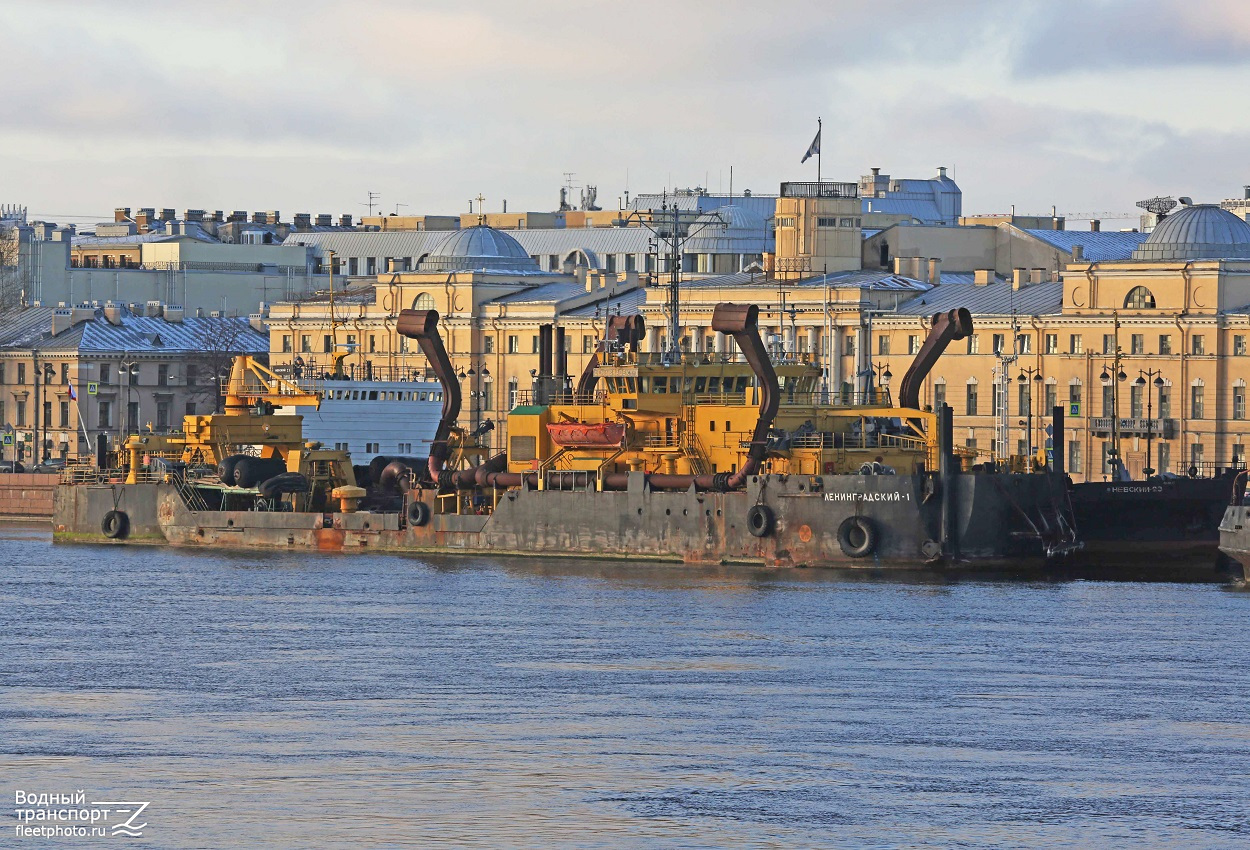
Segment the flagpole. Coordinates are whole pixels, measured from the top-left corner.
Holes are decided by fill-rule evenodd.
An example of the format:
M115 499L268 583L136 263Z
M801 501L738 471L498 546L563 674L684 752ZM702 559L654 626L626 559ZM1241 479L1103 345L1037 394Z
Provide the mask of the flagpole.
M818 171L818 188L821 181L821 150L822 144L818 144L817 149ZM822 131L822 120L818 115L818 132L817 139L823 142L821 131Z

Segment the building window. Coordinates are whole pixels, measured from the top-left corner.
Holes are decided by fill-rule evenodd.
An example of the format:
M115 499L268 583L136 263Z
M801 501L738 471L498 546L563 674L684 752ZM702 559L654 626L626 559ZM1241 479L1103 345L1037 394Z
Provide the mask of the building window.
M196 415L196 403L192 401L187 401L185 405L184 411L186 416L192 416Z
M169 368L168 364L158 364L157 383L158 386L167 386L169 377Z
M486 354L494 354L494 336L488 335L483 338L483 352Z
M1232 445L1232 464L1234 468L1243 469L1246 467L1245 452L1244 444L1237 443Z
M1023 354L1028 354L1032 352L1031 341L1031 334L1016 334L1016 353Z
M968 384L966 387L966 404L965 415L972 416L978 415L978 393L977 384Z
M69 376L70 368L69 363L62 363L60 372L61 384L66 386L69 382Z
M1005 334L993 334L992 341L992 350L995 355L1001 354L1003 352L1005 345Z
M333 345L332 336L328 334L323 336L323 352L329 353L333 351Z
M1151 292L1143 286L1135 286L1128 294L1125 300L1124 307L1128 309L1155 309L1155 300Z
M300 348L301 352L308 353L312 353L311 340L311 335L303 334L301 338Z
M890 344L888 335L884 334L878 335L878 355L890 355Z
M1116 339L1114 334L1103 334L1103 354L1114 354L1117 347Z
M373 275L377 274L377 259L374 257L368 257L366 260L366 275Z
M973 334L967 337L967 354L975 354L979 353L979 338L977 334Z
M1166 419L1171 417L1171 388L1167 386L1159 388L1159 416Z
M1161 441L1158 446L1158 469L1159 473L1165 473L1169 471L1170 467L1170 444Z
M593 335L587 334L582 337L582 354L588 354L593 353L595 344L595 339Z
M1068 451L1068 473L1079 473L1083 473L1082 462L1081 442L1074 440L1069 442Z
M1069 338L1069 353L1074 354L1078 354L1083 353L1083 336L1079 334L1071 334Z
M919 337L918 335L908 335L908 353L912 355L917 354L920 348Z
M1046 384L1044 391L1044 404L1046 408L1042 411L1043 415L1050 415L1057 405L1057 384Z
M59 404L59 411L60 427L65 428L70 427L70 406L68 400L62 400Z
M23 400L18 400L16 403L16 427L23 427L27 426L26 415L27 402Z
M1139 419L1143 417L1144 405L1144 394L1145 386L1139 386L1133 383L1130 387L1130 418Z
M198 382L198 365L193 363L188 363L185 368L186 380L186 384L188 387L193 386Z
M1190 460L1191 466L1201 472L1203 465L1204 448L1202 443L1191 443Z
M850 228L855 226L853 218L839 218L839 226L845 228Z
M369 353L376 353L376 335L370 334L368 338L368 349Z
M1159 334L1159 346L1158 351L1160 355L1169 355L1172 353L1170 339L1170 335L1166 334Z
M292 351L292 336L288 334L283 334L281 338L281 351L284 353L288 353Z
M1031 408L1031 382L1018 384L1018 415L1023 417L1029 415Z
M17 383L21 385L26 383L26 363L17 363Z
M1247 354L1246 336L1241 334L1235 334L1233 337L1233 354L1237 356L1243 356Z
M435 300L431 294L427 293L419 293L414 299L412 303L412 309L417 310L431 310L435 309Z
M112 410L111 403L107 401L100 401L98 405L98 423L100 428L112 428L112 418L111 414Z
M168 429L170 425L170 418L171 406L169 401L158 401L156 405L156 427L162 429Z
M1114 409L1115 405L1115 386L1102 386L1102 417L1113 417L1117 414Z
M1235 386L1233 389L1233 404L1232 417L1236 420L1243 420L1246 418L1245 414L1246 388L1243 386Z
M519 353L519 336L515 335L509 335L507 338L507 353L511 354L515 354Z
M940 382L933 385L933 409L940 412L946 403L946 383Z
M1144 334L1131 334L1131 344L1130 353L1136 355L1141 355L1145 353L1144 346Z
M1192 337L1192 354L1197 355L1205 355L1205 342L1204 335L1198 334Z
M1045 337L1045 354L1054 354L1058 353L1058 334L1052 334L1048 333Z
M1204 418L1204 387L1200 385L1191 386L1191 400L1190 417L1194 419L1200 419Z
M111 364L105 363L100 363L100 379L99 384L106 385L111 382ZM2 373L0 373L0 383L2 383Z
M822 216L817 218L816 225L820 228L831 228L837 226L837 221L835 217L826 217Z

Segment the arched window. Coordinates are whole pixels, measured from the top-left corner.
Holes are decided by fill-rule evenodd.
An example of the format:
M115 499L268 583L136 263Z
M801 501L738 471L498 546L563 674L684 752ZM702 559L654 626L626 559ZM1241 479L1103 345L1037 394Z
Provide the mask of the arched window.
M413 301L412 309L417 310L431 310L435 309L435 302L433 296L427 293L419 293Z
M1156 306L1154 297L1150 291L1144 286L1135 286L1128 294L1125 301L1124 307L1128 309L1152 309Z

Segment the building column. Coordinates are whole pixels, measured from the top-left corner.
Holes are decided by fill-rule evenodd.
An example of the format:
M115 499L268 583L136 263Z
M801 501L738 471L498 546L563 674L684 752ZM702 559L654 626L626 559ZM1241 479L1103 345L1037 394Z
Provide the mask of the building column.
M809 326L807 334L807 353L815 356L819 356L819 344L820 328L813 326Z
M831 337L829 341L831 348L829 356L830 369L829 386L831 392L839 392L843 381L842 372L842 360L843 356L842 349L844 345L844 332L841 326L833 324Z
M688 331L692 339L692 351L696 353L703 353L704 347L703 331L701 326L690 326Z
M659 348L660 329L659 326L653 325L648 327L647 336L647 349L651 352L657 352Z

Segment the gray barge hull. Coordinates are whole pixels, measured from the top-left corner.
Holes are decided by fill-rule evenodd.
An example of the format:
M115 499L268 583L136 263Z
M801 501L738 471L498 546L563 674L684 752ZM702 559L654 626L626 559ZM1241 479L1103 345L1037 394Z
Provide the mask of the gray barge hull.
M777 566L850 567L918 567L944 560L996 566L1043 565L1048 548L1043 540L1055 514L1051 475L961 475L951 479L949 531L943 536L942 501L935 475L754 476L742 492L652 491L638 472L623 492L508 490L490 515L435 513L424 526L410 526L399 513L315 513L190 510L176 487L166 484L61 486L54 523L55 539L104 541L100 524L103 513L116 507L130 513L130 540L165 542L175 546L497 554L653 559L691 563L734 563ZM837 534L845 519L864 516L876 531L875 545L867 554L853 558L844 551ZM755 537L748 528L747 514L755 504L767 507L775 521L767 534ZM440 500L427 490L423 498L433 507Z

